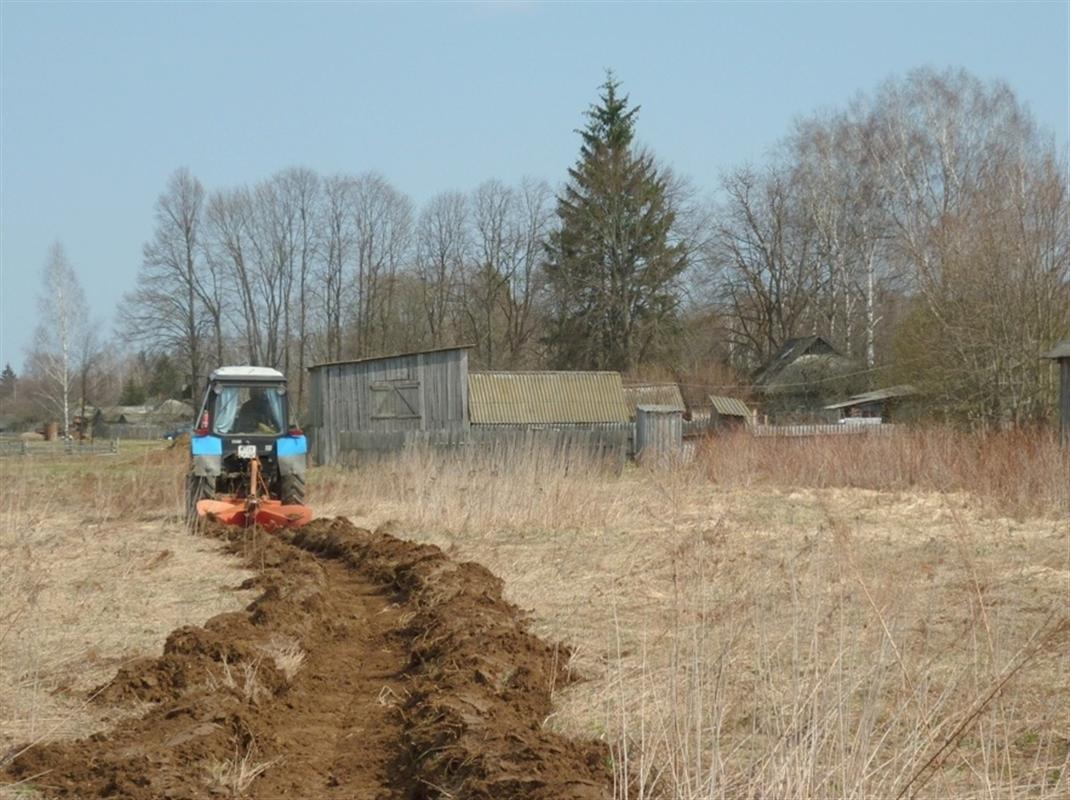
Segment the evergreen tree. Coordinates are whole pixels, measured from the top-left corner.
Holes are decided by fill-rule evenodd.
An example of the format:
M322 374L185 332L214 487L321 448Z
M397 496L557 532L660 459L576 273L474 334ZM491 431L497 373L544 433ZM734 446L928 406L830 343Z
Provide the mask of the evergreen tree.
M147 398L146 392L144 386L133 377L128 377L123 384L119 404L123 406L136 406L144 404Z
M14 398L16 396L17 378L16 374L8 362L0 375L0 397L6 398L10 397Z
M174 363L167 354L161 354L153 361L150 375L146 390L149 396L161 398L169 398L177 396L182 387L182 377Z
M629 97L619 95L620 85L609 72L600 93L600 103L587 110L579 161L569 172L569 181L556 206L560 225L547 242L546 274L551 298L550 330L546 339L557 367L632 370L657 347L665 344L676 334L677 280L689 262L685 244L672 241L676 211L670 196L668 175L658 168L652 155L632 147L639 106L629 107Z

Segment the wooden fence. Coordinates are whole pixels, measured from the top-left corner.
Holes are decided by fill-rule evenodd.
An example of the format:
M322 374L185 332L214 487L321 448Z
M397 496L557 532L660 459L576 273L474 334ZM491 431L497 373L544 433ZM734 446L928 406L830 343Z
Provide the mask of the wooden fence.
M341 464L348 466L389 457L405 450L422 449L461 452L482 452L506 459L513 459L535 451L546 452L563 459L577 453L610 460L622 466L631 449L632 428L630 424L608 424L600 427L483 425L435 431L409 431L387 432L343 431L338 436Z
M91 441L25 441L24 440L0 440L0 457L13 457L17 456L40 457L92 456L117 454L119 450L118 440L103 441L99 440Z
M847 424L781 425L756 425L750 428L753 435L759 437L801 437L824 436L859 435L886 435L892 433L897 427L893 424Z
M93 426L93 438L107 440L156 440L163 439L165 433L182 424L176 422L172 427L166 427L156 424L146 424L98 423Z

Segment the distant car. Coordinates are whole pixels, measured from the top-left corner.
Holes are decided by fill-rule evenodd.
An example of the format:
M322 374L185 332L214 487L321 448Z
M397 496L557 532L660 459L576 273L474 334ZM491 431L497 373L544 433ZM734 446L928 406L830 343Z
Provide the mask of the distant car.
M168 441L173 441L184 435L192 434L194 427L192 423L188 423L183 425L182 425L175 429L164 434L164 439Z

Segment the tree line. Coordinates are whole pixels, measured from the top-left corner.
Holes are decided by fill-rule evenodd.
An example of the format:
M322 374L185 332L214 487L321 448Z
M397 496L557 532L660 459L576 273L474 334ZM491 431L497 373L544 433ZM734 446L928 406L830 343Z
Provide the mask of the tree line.
M923 391L935 411L963 420L1024 422L1047 414L1053 391L1051 371L1036 356L1070 331L1070 233L1066 157L1004 83L984 83L964 71L920 69L859 96L846 107L801 118L763 161L728 170L709 201L634 140L640 114L610 73L584 118L578 158L557 190L543 180L487 181L468 191L441 192L418 207L379 173L321 175L307 168L288 168L254 185L206 189L188 168L175 171L156 203L154 230L145 245L136 286L119 303L118 332L141 352L143 365L164 358L193 387L218 363L270 365L287 373L301 403L310 363L469 343L474 365L486 369L591 368L704 382L727 393L745 394L748 379L789 337L819 333L856 361L872 386L908 381ZM27 364L40 378L73 386L56 364L58 326L46 325ZM59 302L54 275L46 278L45 305ZM87 352L69 362L87 372L93 360Z

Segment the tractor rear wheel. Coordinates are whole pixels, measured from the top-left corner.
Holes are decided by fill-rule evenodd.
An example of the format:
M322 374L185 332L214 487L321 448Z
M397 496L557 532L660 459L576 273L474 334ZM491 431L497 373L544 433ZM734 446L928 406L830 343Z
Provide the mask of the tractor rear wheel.
M188 474L187 479L186 506L186 523L192 526L197 521L197 504L200 500L209 499L216 499L215 478Z
M305 481L302 475L291 474L281 476L279 482L279 491L278 496L284 505L305 505Z

